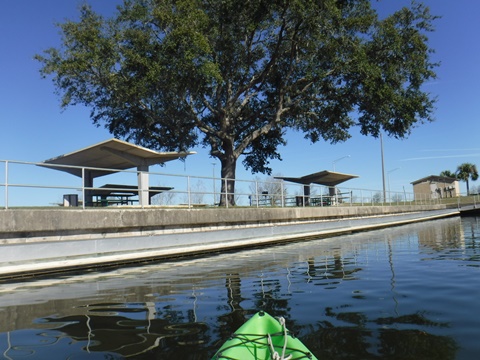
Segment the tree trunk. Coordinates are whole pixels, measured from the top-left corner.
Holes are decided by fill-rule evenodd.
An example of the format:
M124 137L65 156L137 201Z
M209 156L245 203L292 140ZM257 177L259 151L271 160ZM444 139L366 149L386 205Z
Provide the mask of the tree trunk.
M235 187L236 165L237 160L233 154L228 154L220 159L221 163L221 191L220 206L235 206Z

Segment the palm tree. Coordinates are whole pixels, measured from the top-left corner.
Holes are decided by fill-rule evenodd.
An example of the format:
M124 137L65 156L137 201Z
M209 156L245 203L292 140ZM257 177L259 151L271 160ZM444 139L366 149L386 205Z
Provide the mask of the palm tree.
M456 176L458 179L466 182L467 191L467 195L469 195L469 178L473 181L477 180L479 176L476 165L475 165L471 163L463 163L457 167Z
M446 170L442 171L439 175L439 176L444 177L457 178L456 174L451 172L450 170Z

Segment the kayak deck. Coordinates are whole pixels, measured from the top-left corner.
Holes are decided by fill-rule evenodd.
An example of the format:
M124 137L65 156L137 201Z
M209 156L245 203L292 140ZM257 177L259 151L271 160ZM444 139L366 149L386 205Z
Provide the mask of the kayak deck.
M256 314L244 324L234 333L230 339L226 341L213 357L212 360L224 359L259 360L279 359L291 360L310 359L315 360L317 359L300 340L294 337L285 327L283 317L278 320L262 311Z

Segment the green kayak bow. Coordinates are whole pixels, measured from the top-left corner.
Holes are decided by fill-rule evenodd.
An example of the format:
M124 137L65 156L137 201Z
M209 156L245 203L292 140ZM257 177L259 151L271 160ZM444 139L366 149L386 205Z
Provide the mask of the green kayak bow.
M230 339L226 341L213 357L212 360L224 359L253 360L294 360L307 359L318 360L300 340L294 337L287 329L283 318L277 319L262 311L256 314L237 330Z

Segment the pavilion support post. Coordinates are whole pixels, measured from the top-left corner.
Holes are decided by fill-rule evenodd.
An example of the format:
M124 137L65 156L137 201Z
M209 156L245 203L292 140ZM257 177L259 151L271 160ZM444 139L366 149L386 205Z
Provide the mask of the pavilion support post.
M149 176L148 172L149 170L149 166L147 165L141 165L137 167L138 174L137 172L138 187L139 205L143 207L149 205L149 199L150 201L149 192Z
M84 168L83 176L84 196L84 206L93 206L93 201L92 190L88 188L93 188L93 178L91 170L85 169Z

